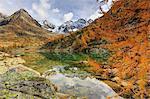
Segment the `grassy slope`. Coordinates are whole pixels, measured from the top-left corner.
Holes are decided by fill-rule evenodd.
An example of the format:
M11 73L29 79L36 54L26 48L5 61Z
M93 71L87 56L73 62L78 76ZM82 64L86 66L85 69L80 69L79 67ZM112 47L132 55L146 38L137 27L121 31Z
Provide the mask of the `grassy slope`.
M22 57L26 61L25 66L27 66L41 73L42 73L52 68L52 66L56 66L60 65L61 66L66 65L66 66L70 65L69 66L74 65L76 65L74 64L79 65L78 63L85 61L89 61L88 60L91 56L94 60L95 59L100 62L104 62L105 59L105 63L108 58L108 54L104 52L105 53L96 54L94 53L90 55L81 53L76 53L72 54L66 53L57 53L43 52L37 53L39 52L27 52L23 53L24 52L20 53L19 53Z
M56 36L55 34L46 30L41 27L39 23L30 16L25 10L22 9L16 12L12 15L5 18L1 23L3 23L0 27L0 50L3 51L10 51L14 48L18 48L31 47L36 47L43 44L52 39Z

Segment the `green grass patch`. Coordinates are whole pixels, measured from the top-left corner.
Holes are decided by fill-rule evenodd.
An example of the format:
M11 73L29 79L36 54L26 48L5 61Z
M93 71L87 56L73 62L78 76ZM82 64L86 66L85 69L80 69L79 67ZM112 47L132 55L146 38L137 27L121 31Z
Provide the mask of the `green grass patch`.
M103 49L101 49L99 53L94 52L90 53L90 57L96 60L96 61L105 62L106 62L111 55L111 52L107 50Z
M73 62L87 60L88 56L88 55L81 53L54 53L44 52L40 54L42 54L42 55L46 57L46 58L50 60L57 61L63 64L69 64Z
M54 66L62 66L66 65L66 66L70 65L70 66L81 61L85 61L89 59L87 58L91 58L94 59L99 62L106 62L107 60L110 56L111 55L109 51L105 50L103 50L98 53L93 52L89 54L79 53L66 53L58 52L60 53L50 52L42 52L38 53L36 52L28 53L24 53L22 56L24 60L25 58L26 64L25 62L25 66L29 66L28 67L33 69L39 72L40 73L42 73L50 69Z
M42 55L43 54L38 53L34 52L36 53L24 53L24 55L22 56L25 61L26 61L25 66L29 66L28 67L33 69L39 72L40 73L42 73L52 68L52 66L63 65L65 65L57 61L51 60Z

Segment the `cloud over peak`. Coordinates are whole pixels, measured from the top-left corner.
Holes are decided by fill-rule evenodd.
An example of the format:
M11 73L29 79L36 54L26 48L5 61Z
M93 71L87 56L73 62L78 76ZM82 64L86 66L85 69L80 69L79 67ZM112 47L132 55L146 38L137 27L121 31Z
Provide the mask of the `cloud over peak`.
M32 9L37 15L38 13L38 17L39 16L42 18L47 18L48 16L48 11L49 11L51 7L50 2L50 0L40 0L39 3L32 3Z
M55 8L51 10L53 11L51 12L55 13L59 13L61 11L57 8Z
M72 12L71 12L64 14L64 22L72 20L74 15Z

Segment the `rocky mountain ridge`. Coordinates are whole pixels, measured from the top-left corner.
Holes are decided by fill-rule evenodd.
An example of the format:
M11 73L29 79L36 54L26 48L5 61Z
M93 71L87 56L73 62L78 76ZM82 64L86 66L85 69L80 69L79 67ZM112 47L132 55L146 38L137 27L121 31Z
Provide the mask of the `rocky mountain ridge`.
M15 24L13 23L20 25L24 24L22 22L27 22L26 23L26 24L30 24L31 26L31 24L35 26L39 26L40 27L41 26L36 20L32 18L26 10L22 9L20 9L20 10L16 12L10 16L5 18L1 23L1 27L3 25L11 24ZM19 21L23 21L21 22Z
M70 21L72 20L63 23L62 25L58 26L55 25L51 23L47 20L45 20L41 23L42 27L50 31L57 33L63 33L61 34L66 33L67 33L75 31L80 30L85 27L92 23L93 21L94 20L90 19L88 21L84 19L80 18L82 19L79 19L75 21Z
M23 9L20 9L20 10L16 12L10 16L7 17L1 21L0 22L0 48L3 52L3 50L8 50L10 48L20 47L32 45L37 46L42 44L48 40L49 40L55 36L55 34L45 29L43 29L39 23L29 15L29 13Z

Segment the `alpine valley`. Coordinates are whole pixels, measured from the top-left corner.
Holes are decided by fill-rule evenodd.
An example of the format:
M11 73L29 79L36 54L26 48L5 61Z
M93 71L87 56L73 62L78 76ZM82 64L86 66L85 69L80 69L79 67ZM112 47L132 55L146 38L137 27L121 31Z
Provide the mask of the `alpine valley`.
M41 24L29 14L26 10L22 9L19 10L10 16L3 15L3 13L0 13L0 99L125 99L150 99L150 0L112 0L113 2L112 6L108 12L103 12L100 5L100 9L103 15L95 20L86 20L81 18L75 21L68 21L58 27L57 31L53 32L56 26L51 23L51 20L45 20ZM107 2L109 0L101 0L102 3Z

